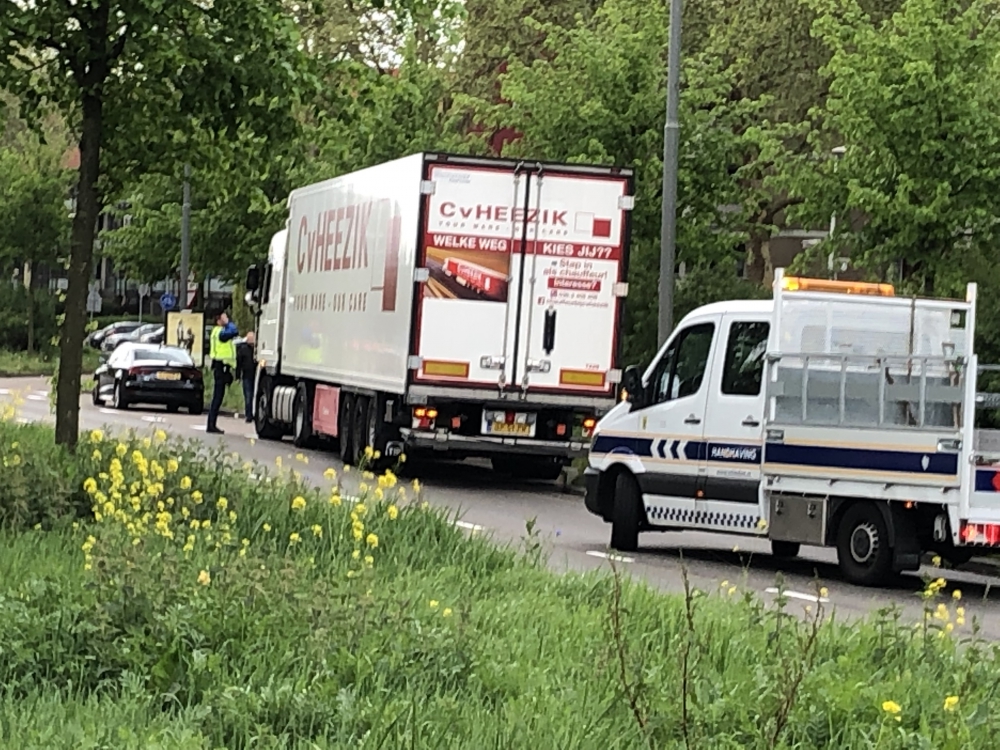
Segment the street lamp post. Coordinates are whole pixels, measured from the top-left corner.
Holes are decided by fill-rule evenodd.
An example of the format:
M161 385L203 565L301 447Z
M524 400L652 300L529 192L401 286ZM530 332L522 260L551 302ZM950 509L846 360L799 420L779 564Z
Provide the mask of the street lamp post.
M837 221L836 220L837 213L835 209L831 213L829 233L828 238L831 243L831 249L828 256L828 270L834 280L838 277L835 267L836 260L835 257L835 251L832 247L832 240L835 233ZM832 155L838 160L843 157L846 152L846 147L842 146L838 146L831 149ZM836 161L833 169L836 171Z
M185 164L184 171L182 215L181 240L180 281L180 288L178 297L179 309L184 310L188 309L188 288L190 245L190 218L191 208L190 185L191 168L189 164Z
M662 345L670 335L673 325L673 311L676 253L677 174L678 166L679 138L678 110L680 57L682 22L682 0L670 0L666 110L664 134L662 188L661 241L658 323L658 344Z

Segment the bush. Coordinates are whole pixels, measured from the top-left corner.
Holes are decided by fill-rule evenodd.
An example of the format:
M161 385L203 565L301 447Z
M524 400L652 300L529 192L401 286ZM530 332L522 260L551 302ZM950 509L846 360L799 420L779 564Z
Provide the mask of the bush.
M332 489L309 488L289 465L270 470L157 433L118 440L96 432L82 440L75 459L80 486L68 508L86 498L89 520L48 518L42 529L0 531L0 739L6 747L486 748L815 748L994 747L998 649L977 641L957 603L939 602L944 582L928 582L926 618L913 627L888 610L865 622L839 624L818 607L809 613L769 606L727 584L721 592L662 597L643 586L600 573L556 576L535 558L464 533L421 500L419 488L401 487L393 473L362 477L358 498L347 498L331 473ZM4 444L40 440L44 429L7 426Z
M0 284L0 349L15 351L26 351L28 347L28 326L29 304L33 312L34 326L34 346L36 351L51 353L54 348L52 341L58 334L56 298L45 290L26 290L23 285Z

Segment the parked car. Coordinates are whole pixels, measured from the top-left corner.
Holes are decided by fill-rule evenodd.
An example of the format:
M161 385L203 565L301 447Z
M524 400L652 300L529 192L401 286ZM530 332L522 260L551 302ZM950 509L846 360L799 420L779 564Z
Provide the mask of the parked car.
M106 338L112 335L129 333L140 327L143 323L136 321L118 321L93 332L88 336L87 341L93 348L100 349Z
M102 353L107 354L111 353L121 344L125 342L139 342L142 336L153 332L158 328L163 329L162 324L155 323L140 325L130 331L112 334L106 337L101 345Z
M164 343L165 329L164 325L157 325L152 331L141 334L138 338L138 343L149 344L160 344Z
M204 403L204 385L202 373L185 349L130 342L124 342L115 349L106 362L99 367L94 375L95 383L92 394L94 405L102 405L109 401L114 408L124 410L135 404L163 405L173 413L184 407L192 414L201 414Z

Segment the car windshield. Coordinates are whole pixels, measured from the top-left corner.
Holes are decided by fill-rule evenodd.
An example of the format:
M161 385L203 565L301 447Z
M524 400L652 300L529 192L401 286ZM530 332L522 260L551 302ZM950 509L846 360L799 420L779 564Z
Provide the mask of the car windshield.
M135 361L157 362L177 364L183 366L193 366L194 362L186 351L174 348L162 348L160 349L136 349L134 355Z

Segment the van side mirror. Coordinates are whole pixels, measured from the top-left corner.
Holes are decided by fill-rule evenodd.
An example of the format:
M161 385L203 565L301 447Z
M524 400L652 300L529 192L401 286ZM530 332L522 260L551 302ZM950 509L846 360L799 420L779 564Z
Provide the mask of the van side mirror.
M622 383L622 387L623 397L631 403L633 409L640 409L646 406L646 392L642 382L642 372L639 367L634 365L626 368L623 374Z
M257 291L260 285L260 269L256 264L250 266L247 271L245 283L245 288L248 293Z

